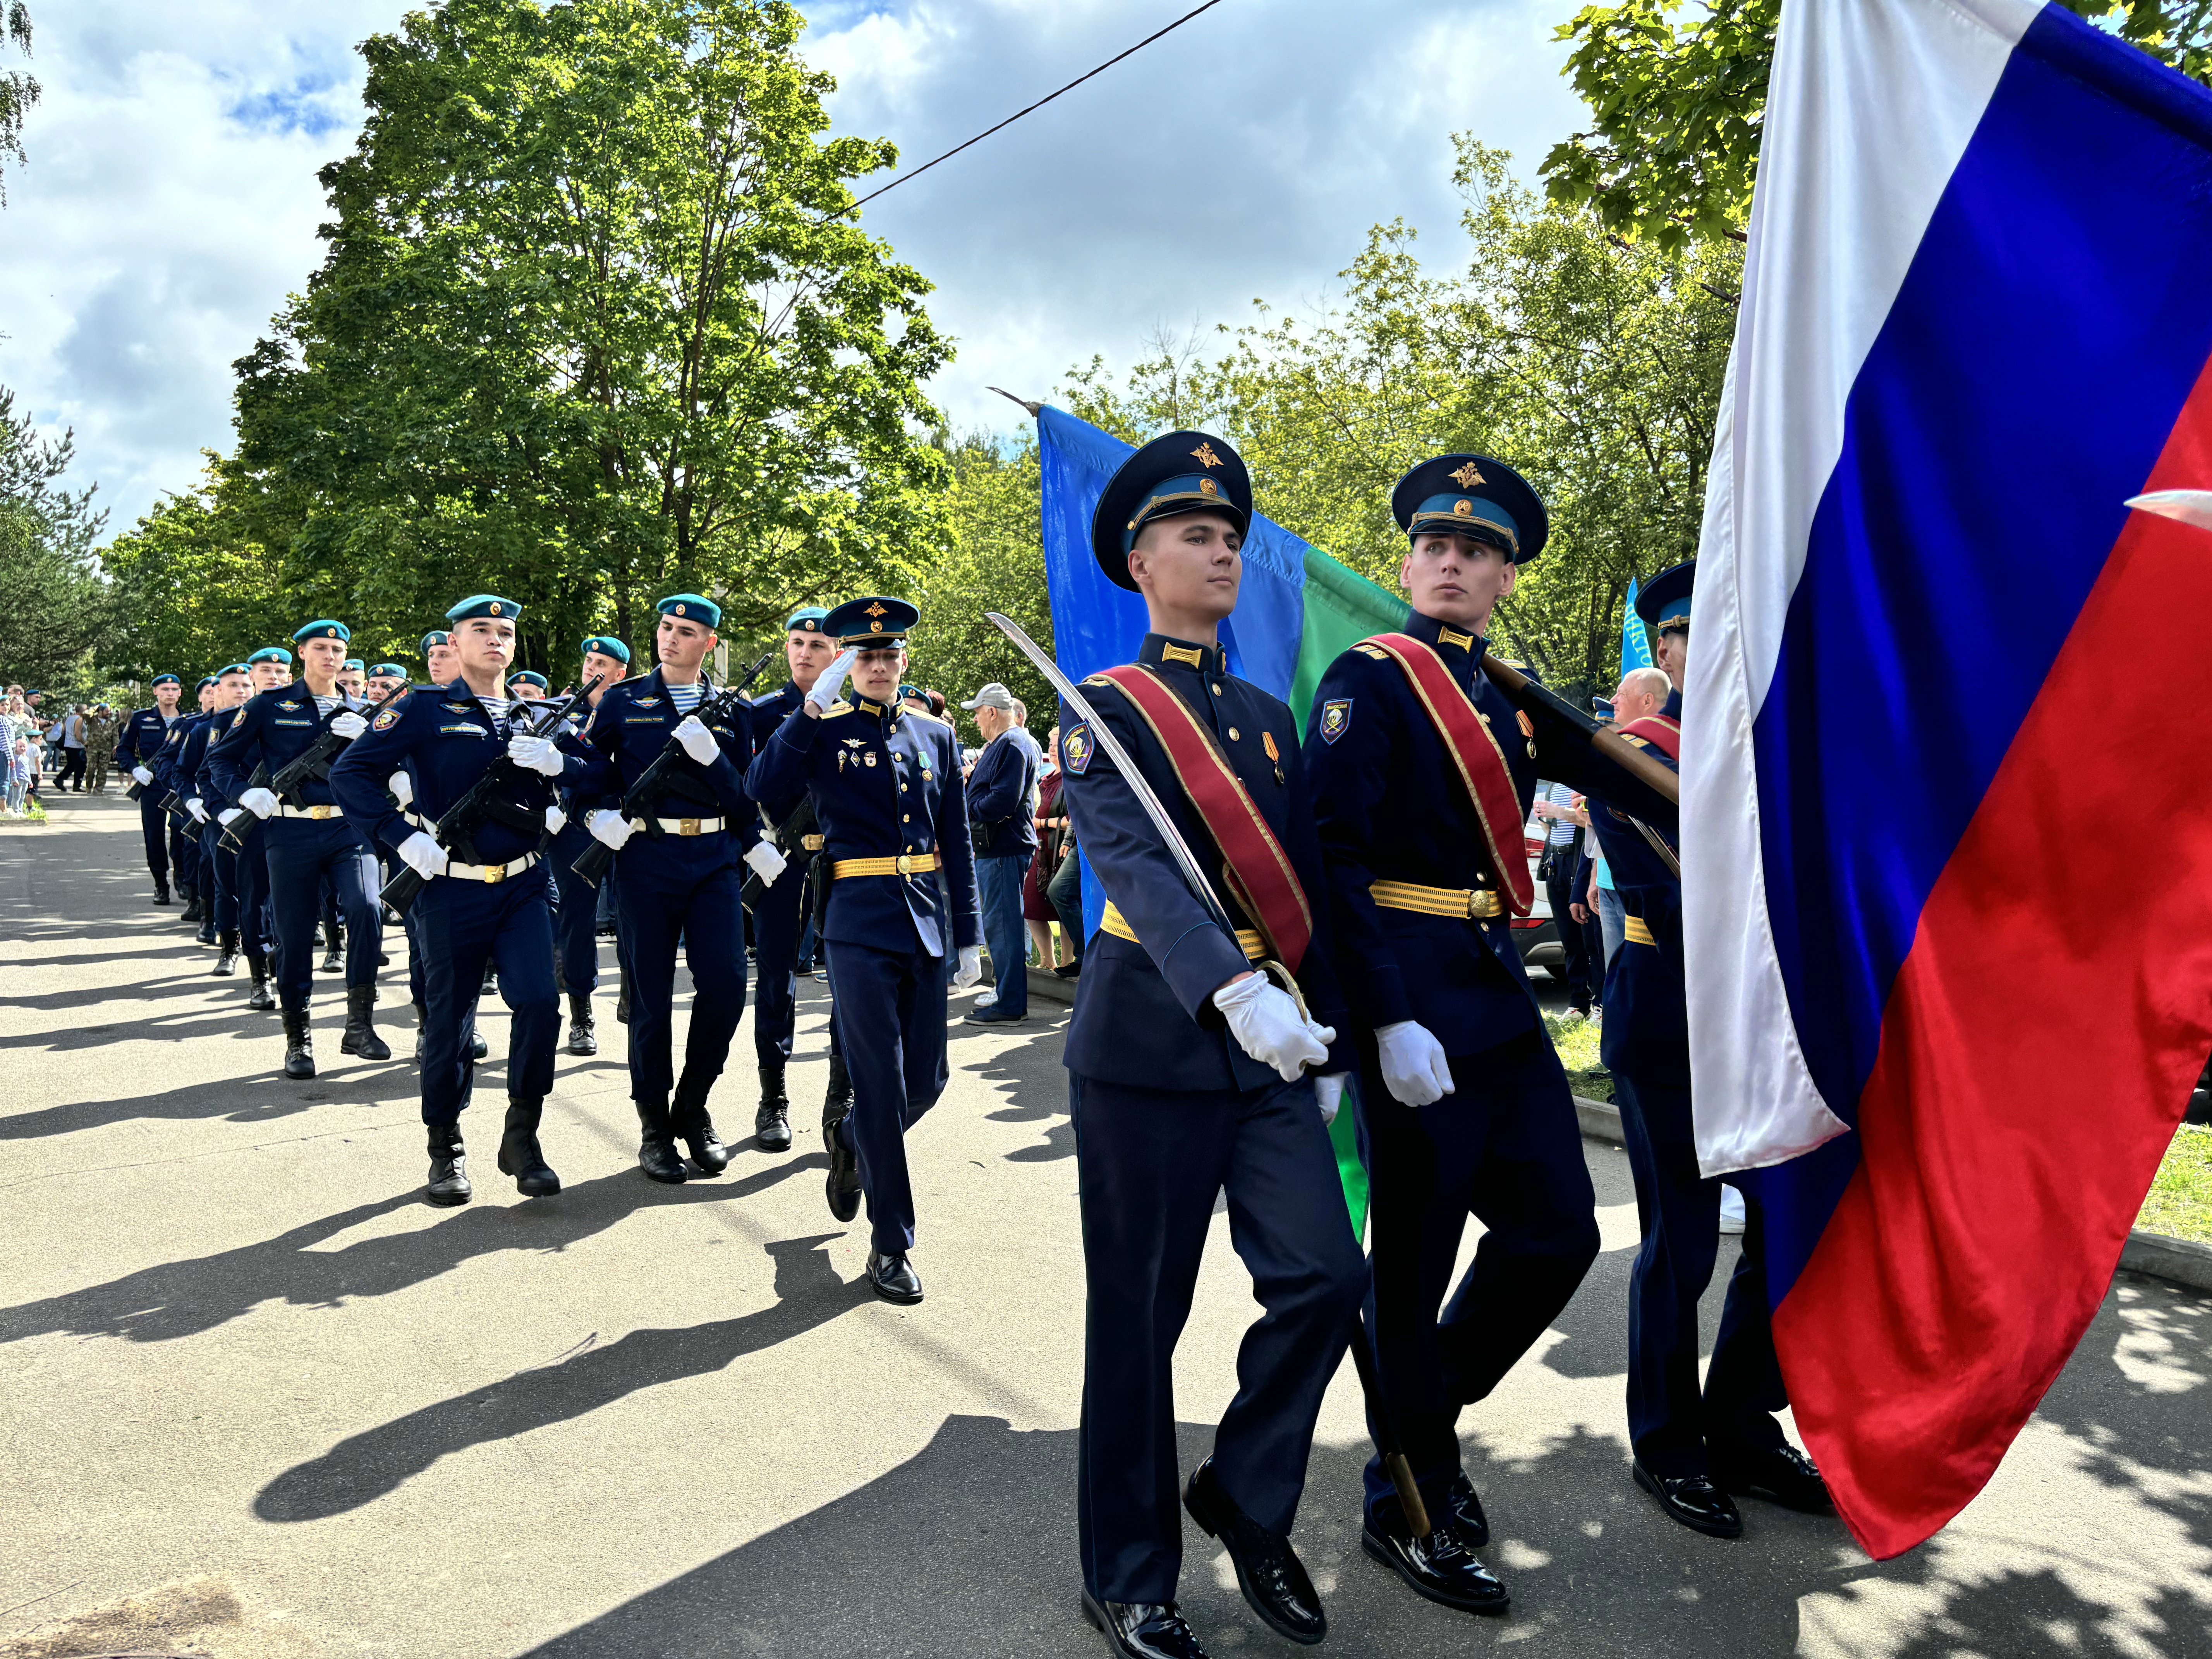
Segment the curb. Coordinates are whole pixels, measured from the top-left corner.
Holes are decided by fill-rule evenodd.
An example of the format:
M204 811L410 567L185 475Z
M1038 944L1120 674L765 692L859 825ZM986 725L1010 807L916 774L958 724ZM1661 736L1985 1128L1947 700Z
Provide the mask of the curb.
M1576 1095L1573 1098L1582 1132L1585 1136L1618 1146L1625 1144L1619 1107Z

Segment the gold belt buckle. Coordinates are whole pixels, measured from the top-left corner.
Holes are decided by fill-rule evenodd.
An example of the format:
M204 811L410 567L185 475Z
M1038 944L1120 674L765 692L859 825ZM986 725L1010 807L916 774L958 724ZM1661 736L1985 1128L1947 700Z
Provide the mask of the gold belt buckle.
M508 873L505 865L495 865L483 867L483 878L486 884L494 884L503 881Z
M902 876L912 875L915 866L912 856L902 854L895 858L896 872Z
M688 817L678 820L678 833L680 836L696 836L701 833L700 827L701 820L696 817Z
M333 817L337 810L334 805L317 805L310 806L308 814L311 818L317 820L326 820Z

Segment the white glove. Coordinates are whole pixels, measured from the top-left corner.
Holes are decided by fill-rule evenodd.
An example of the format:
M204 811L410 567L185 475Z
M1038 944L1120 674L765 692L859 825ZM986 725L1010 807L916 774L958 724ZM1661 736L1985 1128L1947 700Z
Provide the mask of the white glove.
M550 805L545 809L544 820L547 833L555 836L561 834L568 821L568 815L557 805Z
M671 734L680 744L690 758L701 766L710 766L721 753L714 735L695 714L684 718Z
M1317 1104L1325 1126L1333 1126L1339 1112L1347 1073L1339 1073L1319 1076L1315 1079Z
M397 848L398 857L412 869L427 879L443 874L450 862L447 852L428 833L418 830L410 835Z
M981 972L981 949L979 945L959 947L953 983L957 988L965 989L980 981Z
M238 806L251 811L258 818L265 820L278 805L278 799L273 792L263 787L254 787L244 791L238 799Z
M763 840L756 843L744 856L745 863L759 874L763 886L770 886L787 867L787 860L772 843Z
M349 741L358 738L365 733L369 727L367 720L358 713L349 711L337 715L329 722L328 730L333 734Z
M592 811L587 817L587 827L592 837L618 852L635 832L635 825L618 811L608 809Z
M154 775L144 765L133 766L131 775L136 781L143 786L151 784L154 781Z
M820 676L805 700L819 714L825 714L838 698L846 678L849 676L857 656L857 649L848 648L841 653Z
M551 739L526 735L516 735L509 738L507 753L509 759L516 765L549 777L559 777L563 771L564 760L557 746Z
M1401 1103L1413 1107L1426 1105L1455 1091L1447 1057L1437 1040L1419 1022L1407 1021L1381 1027L1376 1031L1380 1063L1387 1091Z
M395 771L387 781L386 788L403 809L411 805L414 795L410 776L404 769Z
M208 816L202 799L197 797L188 799L185 803L187 812L198 823L204 824L208 820Z
M1224 1013L1232 1037L1249 1056L1274 1069L1285 1082L1296 1081L1306 1066L1322 1064L1327 1058L1327 1046L1336 1039L1334 1029L1312 1024L1300 1013L1297 1001L1260 974L1255 973L1222 987L1213 994L1213 1005Z
M227 828L243 815L242 810L237 806L224 810L218 817L217 823Z

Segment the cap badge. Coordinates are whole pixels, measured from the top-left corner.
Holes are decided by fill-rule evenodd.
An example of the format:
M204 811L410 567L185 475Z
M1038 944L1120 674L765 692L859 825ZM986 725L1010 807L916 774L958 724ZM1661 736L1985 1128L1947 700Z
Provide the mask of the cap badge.
M878 634L883 631L883 624L879 620L871 622L871 633Z
M1455 516L1468 517L1472 515L1472 505L1470 501L1463 498L1455 502L1454 511Z
M1204 477L1200 480L1200 492L1208 498L1218 495L1218 489L1215 482L1209 477Z
M1449 475L1461 484L1462 489L1471 489L1486 483L1484 476L1474 464L1471 461L1465 464Z
M1190 453L1209 471L1224 464L1218 453L1212 450L1209 442L1201 442L1198 448Z
M488 614L493 617L496 617L501 614L501 607L500 602L495 600L489 605Z
M680 617L686 615L686 608L684 604L679 603L673 607L674 614Z
M886 608L878 602L875 602L865 610L864 614L874 617L881 617L888 613Z

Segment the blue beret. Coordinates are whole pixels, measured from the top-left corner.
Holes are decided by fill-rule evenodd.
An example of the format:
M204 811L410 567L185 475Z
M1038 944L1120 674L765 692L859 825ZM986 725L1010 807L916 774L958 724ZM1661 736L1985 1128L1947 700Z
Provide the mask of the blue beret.
M420 648L427 659L428 653L434 647L450 644L450 635L444 631L433 631L424 634L420 643Z
M722 610L714 601L696 594L680 593L662 599L656 606L662 615L700 623L711 630L719 627Z
M263 648L250 654L246 660L248 665L268 662L280 662L289 665L294 657L290 652L281 647L270 647Z
M532 671L523 671L507 675L508 684L526 684L543 690L549 689L545 677Z
M349 642L350 637L349 629L342 623L328 619L320 619L307 624L296 631L292 637L296 644L312 639L330 639Z
M1134 591L1136 585L1127 570L1127 556L1144 526L1152 521L1200 512L1217 512L1233 520L1240 533L1249 530L1253 496L1247 469L1237 453L1225 441L1199 431L1177 431L1152 441L1130 455L1115 472L1093 511L1091 536L1094 554L1105 574L1118 586Z
M368 671L370 677L406 679L410 678L408 671L398 664L388 662L377 664Z
M218 672L218 675L243 674L247 673L249 665L245 662L238 662L226 666Z
M1548 515L1539 495L1516 471L1492 457L1457 453L1433 459L1410 470L1394 488L1390 502L1396 523L1413 538L1427 533L1455 533L1498 547L1516 564L1536 558L1548 538Z
M1638 593L1637 611L1640 619L1655 632L1689 629L1696 561L1692 559L1653 577Z
M155 675L150 682L150 686L158 687L165 684L173 684L181 686L182 682L179 676L171 672Z
M918 620L918 609L907 602L884 597L863 597L842 605L828 614L824 628L842 645L872 648L902 642Z
M580 650L583 654L598 653L614 659L626 665L631 661L631 653L629 647L622 641L611 636L596 635L586 639L581 642Z
M217 684L218 676L212 675L201 678L196 687L196 690L204 690Z
M817 606L808 606L796 611L787 619L787 631L823 632L829 615L825 609Z
M514 621L519 619L522 607L511 600L492 594L478 594L465 599L448 611L446 619L450 623L481 618L499 618Z
M356 671L364 670L365 665L363 659L346 659L342 665L344 670Z

